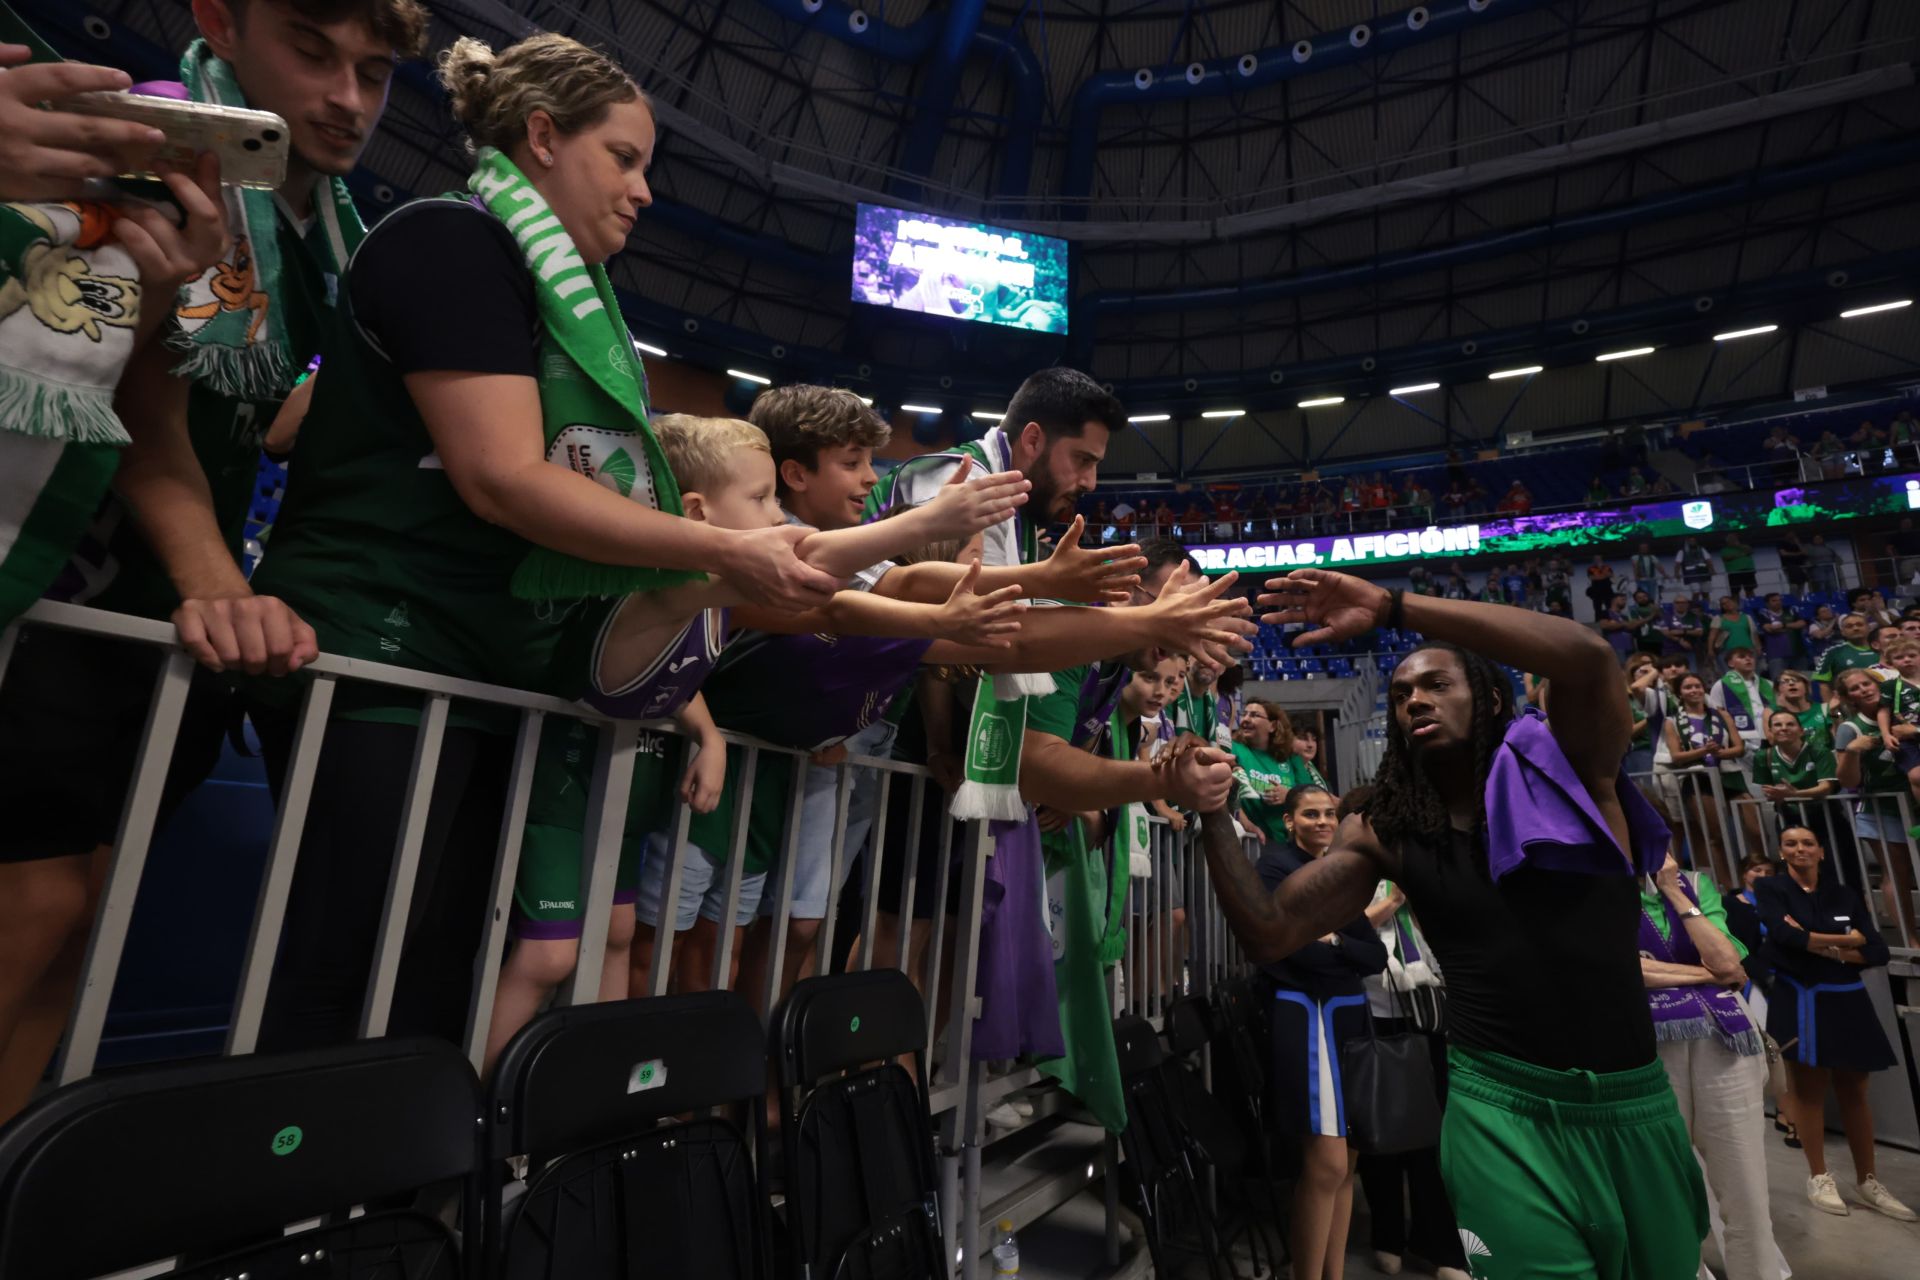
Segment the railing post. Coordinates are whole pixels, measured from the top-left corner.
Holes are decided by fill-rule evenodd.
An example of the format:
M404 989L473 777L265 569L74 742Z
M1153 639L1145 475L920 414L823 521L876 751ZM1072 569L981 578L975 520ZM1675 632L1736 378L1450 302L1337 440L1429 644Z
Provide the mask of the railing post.
M732 829L729 833L729 856L726 869L727 885L723 895L722 922L715 951L712 990L730 989L736 920L745 872L752 806L750 800L736 806ZM739 792L745 798L753 797L760 749L748 746L739 777Z
M601 727L587 806L587 822L583 836L579 899L581 928L575 970L560 992L567 1005L589 1004L600 1000L606 951L636 761L636 747L641 729L637 721L619 720ZM695 749L690 741L685 744L683 756ZM687 806L676 802L676 816Z
M940 1076L946 1083L958 1083L969 1077L965 1074L971 1061L976 999L975 994L981 939L980 921L983 909L987 861L994 841L986 821L974 819L966 827L967 856L963 870L958 918L963 926L955 940L956 950L949 1005L948 1055Z
M156 821L194 669L194 660L183 651L170 651L161 664L128 795L116 835L112 861L83 964L81 982L70 1027L55 1067L56 1083L65 1086L92 1073Z
M853 767L850 762L842 762L836 770L835 813L829 855L829 877L824 913L817 936L815 974L822 977L830 973L832 952L845 861L850 852L845 848L849 819L849 808L854 780ZM804 761L797 761L795 767L804 768L811 767Z
M875 810L869 830L863 877L864 906L859 937L859 955L849 961L857 972L873 969L880 893L880 876L885 854L885 838L887 826L887 809L893 780L893 770L880 769L874 771ZM912 921L910 913L900 920L903 932L900 944L903 953L910 941Z
M783 854L779 865L773 871L773 912L768 964L761 1006L764 1018L771 1024L775 1005L778 1001L788 942L795 872L801 836L808 760L803 755L790 758L792 771L787 819L784 831ZM725 923L731 929L732 921Z
M318 762L336 686L334 677L322 675L314 677L304 695L281 788L268 855L251 926L225 1052L230 1056L255 1052L285 918Z
M692 808L677 798L673 804L669 840L663 855L668 858L668 866L662 880L652 953L647 974L648 996L657 997L667 994L677 936L678 905L686 862L692 850L689 838ZM651 839L642 857L653 856L653 843ZM740 797L738 803L744 806L750 805L750 797ZM727 921L725 932L731 929L731 921Z
M474 967L473 1000L470 1008L465 1040L468 1057L477 1072L482 1068L509 923L533 780L546 714L530 710L522 712L518 728L489 900L490 908Z
M375 1038L386 1034L404 946L404 942L448 719L450 700L445 694L429 694L421 716L396 847L390 869L388 887L359 1026L359 1038Z

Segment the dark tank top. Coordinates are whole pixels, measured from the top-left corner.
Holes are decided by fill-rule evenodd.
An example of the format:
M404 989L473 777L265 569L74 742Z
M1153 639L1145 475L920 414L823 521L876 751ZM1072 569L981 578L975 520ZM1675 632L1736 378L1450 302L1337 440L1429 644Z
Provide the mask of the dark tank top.
M1403 846L1399 883L1440 965L1445 982L1447 1036L1461 1047L1491 1051L1551 1069L1613 1072L1644 1066L1656 1057L1655 1039L1638 960L1639 881L1631 875L1599 875L1522 866L1494 883L1478 838L1455 831L1445 848L1436 852L1408 840Z

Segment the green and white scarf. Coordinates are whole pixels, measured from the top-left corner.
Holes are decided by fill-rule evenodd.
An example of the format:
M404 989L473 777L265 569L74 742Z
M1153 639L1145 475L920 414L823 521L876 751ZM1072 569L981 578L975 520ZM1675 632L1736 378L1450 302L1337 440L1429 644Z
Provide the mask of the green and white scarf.
M221 188L233 243L221 260L181 288L176 303L168 344L184 356L173 372L229 396L244 399L279 399L289 391L312 353L291 351L282 314L281 261L274 192L228 185ZM311 250L328 260L319 263L322 272L337 279L366 232L342 178L316 178L312 206L324 237ZM229 64L214 55L204 40L195 40L182 55L181 77L193 101L235 107L248 105Z
M114 390L132 350L141 295L132 257L108 236L113 212L102 204L45 202L0 205L0 629L51 587L107 490L128 437L112 407ZM0 2L0 40L28 45L36 62L58 61L58 55L12 11Z
M1196 695L1191 688L1183 688L1175 705L1179 713L1176 722L1179 727L1199 737L1209 745L1213 745L1218 712L1218 698L1210 685L1206 692Z
M983 675L970 719L963 769L963 780L949 807L953 818L966 820L983 819L1016 822L1026 819L1027 808L1019 789L1019 769L1028 708L1024 696L1004 699L997 694L996 685L1003 677Z
M114 209L98 202L0 204L0 429L49 441L124 446L130 440L113 407L114 390L133 348L141 298L138 270L130 254L111 237ZM10 8L0 3L0 40L27 45L33 62L59 62L61 57Z
M1121 806L1114 834L1115 853L1114 866L1132 877L1151 878L1153 871L1150 850L1151 836L1146 804L1139 802L1130 802ZM1112 759L1131 762L1133 753L1126 722L1120 709L1116 708L1111 718L1109 732Z
M482 147L468 188L513 234L532 272L537 309L545 332L538 381L546 459L648 507L677 516L682 510L678 485L649 423L645 375L603 265L587 264L542 195L502 152ZM511 590L522 599L566 599L620 595L702 578L698 572L601 564L536 546L515 572Z
M115 389L133 351L142 295L138 269L130 254L110 237L116 213L103 204L42 202L0 205L0 429L49 441L124 446L130 439L113 406Z

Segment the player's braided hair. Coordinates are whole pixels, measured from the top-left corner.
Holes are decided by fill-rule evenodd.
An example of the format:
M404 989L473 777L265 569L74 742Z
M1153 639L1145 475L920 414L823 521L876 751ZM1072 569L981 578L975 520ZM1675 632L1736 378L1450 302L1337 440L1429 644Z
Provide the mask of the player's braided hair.
M1408 839L1434 848L1449 838L1450 821L1447 808L1438 790L1419 769L1411 741L1395 715L1389 714L1386 752L1376 772L1364 812L1378 837L1389 846ZM1483 792L1494 754L1514 713L1510 681L1490 659L1450 643L1429 641L1413 651L1441 650L1452 654L1464 672L1472 699L1470 741L1473 754L1473 784L1477 796ZM1475 835L1484 837L1484 812Z

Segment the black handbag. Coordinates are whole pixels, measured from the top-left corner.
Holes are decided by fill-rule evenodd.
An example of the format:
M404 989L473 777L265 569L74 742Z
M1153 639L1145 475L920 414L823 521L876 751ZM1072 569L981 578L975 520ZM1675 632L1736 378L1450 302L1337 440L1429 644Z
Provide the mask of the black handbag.
M1366 1037L1347 1040L1341 1051L1342 1088L1348 1123L1348 1142L1355 1151L1372 1154L1395 1154L1438 1146L1442 1114L1427 1035L1417 1030L1380 1036L1369 1012ZM1388 989L1398 997L1389 978Z

